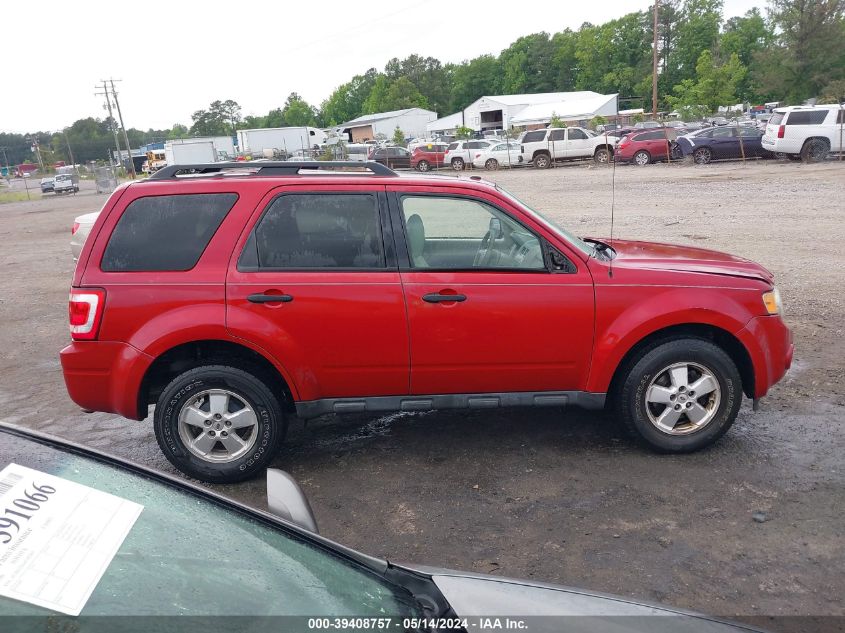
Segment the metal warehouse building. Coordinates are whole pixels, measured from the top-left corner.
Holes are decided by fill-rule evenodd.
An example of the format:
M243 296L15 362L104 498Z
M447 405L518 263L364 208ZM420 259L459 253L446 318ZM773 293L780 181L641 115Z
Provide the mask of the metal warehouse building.
M395 130L398 126L406 137L426 136L426 125L437 118L437 113L421 108L410 108L402 110L363 115L333 128L339 133L347 133L352 142L361 142L374 139L379 135L389 138L393 136Z

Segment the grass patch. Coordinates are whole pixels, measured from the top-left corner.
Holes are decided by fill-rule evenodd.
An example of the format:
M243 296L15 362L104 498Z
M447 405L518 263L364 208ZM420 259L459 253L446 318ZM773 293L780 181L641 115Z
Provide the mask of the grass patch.
M24 201L28 200L26 191L0 191L0 204ZM40 193L34 191L30 191L30 197L34 200L40 199Z

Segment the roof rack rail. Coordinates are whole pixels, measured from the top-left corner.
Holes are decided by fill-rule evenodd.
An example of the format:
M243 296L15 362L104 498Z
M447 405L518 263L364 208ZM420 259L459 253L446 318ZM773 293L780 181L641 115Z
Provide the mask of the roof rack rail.
M380 163L372 161L241 161L201 164L192 164L167 166L157 171L148 178L152 180L167 180L182 177L193 177L221 175L225 172L229 172L241 170L251 172L245 175L266 176L277 176L300 175L302 170L342 173L361 174L369 170L370 174L380 176L394 176L398 175L395 171Z

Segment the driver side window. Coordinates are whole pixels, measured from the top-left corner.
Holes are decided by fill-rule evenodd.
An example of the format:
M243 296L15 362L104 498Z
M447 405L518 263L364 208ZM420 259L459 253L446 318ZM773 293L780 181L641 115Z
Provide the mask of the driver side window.
M533 270L546 270L541 241L537 236L506 214L483 202L467 198L454 198L438 196L403 196L402 211L411 267L417 269L458 270L502 269Z

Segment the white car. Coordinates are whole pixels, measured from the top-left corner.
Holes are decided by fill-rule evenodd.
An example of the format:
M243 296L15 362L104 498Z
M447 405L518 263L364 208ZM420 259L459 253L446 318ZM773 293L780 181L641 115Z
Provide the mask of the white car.
M845 107L835 104L810 106L793 106L775 109L767 124L761 141L763 148L777 154L783 154L806 161L817 161L825 159L829 153L845 151L845 131Z
M474 156L479 150L486 149L497 143L496 142L484 139L471 139L467 140L456 141L450 144L444 157L444 165L450 165L455 171L461 171L465 169L467 164L472 164Z
M519 143L511 141L510 143L504 142L500 142L487 148L475 152L473 159L473 166L477 168L484 168L488 170L495 170L502 166L513 166L522 164L522 157Z
M524 164L530 162L537 168L550 168L555 161L573 159L593 158L597 163L609 163L613 158L620 137L609 135L597 135L592 131L578 127L569 127L565 128L550 128L526 132L521 139L521 153Z
M71 233L71 251L74 263L78 260L82 249L87 238L96 220L101 211L97 211L76 217L74 221Z

